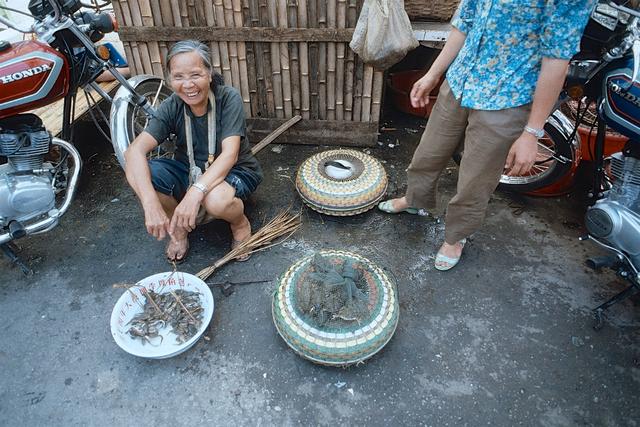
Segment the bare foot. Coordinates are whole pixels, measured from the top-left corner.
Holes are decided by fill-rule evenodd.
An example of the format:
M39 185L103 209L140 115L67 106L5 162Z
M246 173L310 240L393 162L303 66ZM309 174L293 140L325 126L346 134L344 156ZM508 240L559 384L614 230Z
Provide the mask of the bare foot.
M242 218L237 222L239 223L230 224L231 232L232 232L233 240L240 242L251 236L251 225L249 221L245 215L242 215Z
M394 210L399 211L400 211L410 207L409 206L405 196L402 197L393 199L390 200L392 206Z
M444 242L438 252L443 255L452 258L458 258L461 256L464 244L460 242L456 242L456 243L452 245Z
M188 236L186 233L183 238L172 238L167 245L166 250L166 256L168 261L173 262L179 262L183 261L187 254L189 247Z

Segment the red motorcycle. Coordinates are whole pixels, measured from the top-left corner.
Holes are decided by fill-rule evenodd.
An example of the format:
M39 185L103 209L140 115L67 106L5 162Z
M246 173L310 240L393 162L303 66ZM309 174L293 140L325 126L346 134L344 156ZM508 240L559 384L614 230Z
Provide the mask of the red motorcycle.
M0 15L0 22L20 32L34 34L36 40L11 43L0 40L0 248L27 273L28 269L17 257L10 244L13 240L32 234L44 233L55 227L73 200L82 163L80 155L72 143L72 123L76 96L80 89L97 91L103 98L113 102L111 115L112 141L119 161L123 164L123 152L154 111L153 107L172 93L159 77L142 75L128 80L117 71L108 48L94 44L116 28L112 15L103 11L110 2L104 2L87 11L88 6L77 0L30 0L28 7L34 22L31 28L21 29ZM51 135L38 116L28 112L36 108L48 105L63 98L62 131L59 138ZM113 100L96 82L96 77L108 70L122 86Z

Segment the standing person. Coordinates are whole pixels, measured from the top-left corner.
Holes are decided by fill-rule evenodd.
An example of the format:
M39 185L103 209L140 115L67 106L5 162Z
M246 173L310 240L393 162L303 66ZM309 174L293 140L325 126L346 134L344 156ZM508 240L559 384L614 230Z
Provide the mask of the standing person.
M462 0L458 15L452 22L453 28L442 51L426 74L414 84L410 96L413 107L425 107L429 101L428 95L437 85L442 75L446 75L427 125L407 172L407 191L403 197L380 202L378 208L387 213L419 213L435 208L437 181L460 142L464 139L464 150L460 166L456 193L449 203L446 212L445 239L436 256L435 267L439 270L449 270L458 263L467 237L478 229L484 219L490 197L494 191L504 170L511 176L524 174L531 169L536 159L538 138L544 135L543 126L557 100L563 85L569 60L579 50L579 41L596 0Z
M262 179L261 167L251 153L245 130L245 120L241 98L237 90L223 85L219 76L214 75L207 46L197 40L179 41L169 49L166 61L168 80L174 93L162 103L144 131L139 135L125 152L127 180L140 200L144 211L146 230L160 241L169 235L170 240L166 248L167 259L171 262L183 262L189 248L188 235L205 216L222 219L229 223L233 237L232 248L251 235L251 225L244 213L243 199L255 190ZM147 160L147 155L171 134L177 135L175 159L159 159Z

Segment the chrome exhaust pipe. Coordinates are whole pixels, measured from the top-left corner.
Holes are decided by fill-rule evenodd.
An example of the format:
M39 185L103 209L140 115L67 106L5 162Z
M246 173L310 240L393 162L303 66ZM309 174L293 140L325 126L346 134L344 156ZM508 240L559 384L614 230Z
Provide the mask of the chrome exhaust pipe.
M52 144L57 145L66 150L72 156L74 163L74 170L67 187L65 197L62 204L59 208L55 208L49 211L46 218L31 224L23 226L24 235L39 234L50 230L58 224L59 218L63 216L69 208L71 203L74 199L78 180L82 166L82 161L79 153L73 145L66 141L53 137ZM0 244L4 244L14 240L10 232L0 234Z

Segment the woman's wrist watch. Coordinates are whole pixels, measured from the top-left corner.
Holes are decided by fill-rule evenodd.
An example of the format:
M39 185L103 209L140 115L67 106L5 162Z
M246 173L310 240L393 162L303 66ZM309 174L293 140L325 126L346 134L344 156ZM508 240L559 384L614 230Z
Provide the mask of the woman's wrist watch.
M201 192L206 195L208 191L208 187L206 185L199 182L194 182L191 186L195 188Z
M538 139L544 137L545 133L543 129L537 129L532 127L528 125L527 124L524 128L524 131L533 135L537 137Z

